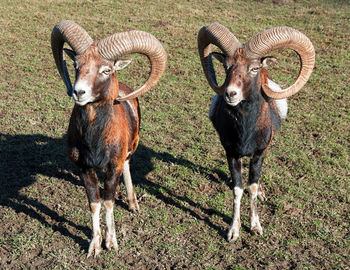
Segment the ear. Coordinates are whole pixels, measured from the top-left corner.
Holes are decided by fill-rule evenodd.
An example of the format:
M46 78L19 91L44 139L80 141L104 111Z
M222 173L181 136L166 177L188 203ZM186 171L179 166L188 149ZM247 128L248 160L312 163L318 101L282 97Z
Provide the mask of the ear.
M262 67L265 68L270 67L277 63L277 58L270 56L266 56L268 57L265 57L261 59Z
M225 60L226 56L222 53L214 52L210 53L220 62L225 65Z
M68 56L74 61L75 61L76 53L72 50L64 48L65 49L63 49Z
M116 61L113 68L115 72L117 70L121 70L123 69L130 64L132 60L130 59L120 59Z

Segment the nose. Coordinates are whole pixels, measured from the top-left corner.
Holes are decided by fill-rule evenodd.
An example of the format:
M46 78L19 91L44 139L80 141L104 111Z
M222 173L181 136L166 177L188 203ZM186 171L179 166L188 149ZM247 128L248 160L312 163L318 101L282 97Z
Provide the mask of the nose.
M75 90L74 89L74 94L78 97L80 97L86 93L84 90L77 90L79 91Z
M234 98L237 94L237 92L235 91L225 91L225 96L230 99Z

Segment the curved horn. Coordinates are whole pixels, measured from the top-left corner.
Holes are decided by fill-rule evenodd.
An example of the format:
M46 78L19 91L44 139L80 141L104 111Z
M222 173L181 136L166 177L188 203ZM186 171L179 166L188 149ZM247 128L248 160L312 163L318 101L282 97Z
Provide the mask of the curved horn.
M314 48L310 40L302 33L292 28L284 26L285 27L277 27L269 29L258 34L245 44L247 58L253 59L260 58L274 50L280 48L288 48L294 50L300 56L301 66L298 77L292 85L285 89L279 91L273 90L265 84L262 86L265 93L268 96L275 99L283 99L295 94L303 87L311 75L315 62L315 53Z
M140 53L146 55L149 59L151 63L151 71L149 77L142 87L125 96L116 100L122 101L129 100L137 97L151 89L160 79L165 69L167 58L165 50L159 41L151 34L141 31L133 30L114 34L98 42L97 44L100 55L105 58L111 60L115 60L123 55L131 53Z
M222 95L224 94L224 85L218 86L215 73L215 70L213 66L211 52L210 44L213 44L220 48L223 53L228 56L233 56L235 52L241 45L237 38L225 27L216 22L209 25L205 26L201 28L198 34L198 49L203 70L208 81L211 87L217 94Z
M74 51L79 55L83 53L93 42L92 38L88 34L85 30L74 22L69 20L65 20L55 25L52 31L51 36L51 45L53 56L55 60L57 68L66 86L68 95L72 96L72 86L66 64L66 62L63 58L63 48L64 42L67 42Z

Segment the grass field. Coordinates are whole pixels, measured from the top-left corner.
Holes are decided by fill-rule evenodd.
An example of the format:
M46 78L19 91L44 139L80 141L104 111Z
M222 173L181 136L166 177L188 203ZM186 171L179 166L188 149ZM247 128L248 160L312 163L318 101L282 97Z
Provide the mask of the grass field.
M350 269L350 114L349 110L350 58L349 42L350 24L350 3L346 0L286 0L277 5L271 1L211 1L205 0L169 1L40 1L0 0L0 222L0 269L7 269L302 269ZM141 212L135 215L127 210L125 189L122 183L116 202L115 219L119 248L117 252L104 250L97 259L86 258L91 230L91 223L87 198L83 187L66 155L65 148L65 135L73 102L66 94L64 85L57 72L50 49L50 36L53 25L64 19L72 19L85 28L96 41L115 32L136 29L150 32L160 40L168 53L168 63L166 73L156 87L141 98L142 122L140 145L132 160L132 174L140 202ZM313 43L316 51L316 66L309 82L297 95L289 99L289 116L275 138L264 164L261 180L268 200L259 204L259 212L264 232L262 236L251 235L249 228L249 207L248 194L244 194L241 211L242 226L240 238L234 243L226 242L225 235L231 219L233 198L232 191L226 183L229 176L225 156L217 135L207 116L213 92L209 87L202 71L197 51L197 34L200 27L215 21L227 26L242 43L263 29L284 25L294 27L307 35ZM290 83L297 74L296 55L292 52L278 51L279 63L271 72L273 78L282 84ZM134 87L141 85L139 78L148 72L148 64L143 57L134 57L127 70L119 73L120 80ZM247 174L247 159L243 169L246 180Z

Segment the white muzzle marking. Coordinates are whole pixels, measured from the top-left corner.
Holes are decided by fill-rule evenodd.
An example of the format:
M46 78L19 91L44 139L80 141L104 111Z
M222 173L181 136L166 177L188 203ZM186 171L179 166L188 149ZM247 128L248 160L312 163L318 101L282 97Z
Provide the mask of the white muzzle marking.
M225 100L227 104L231 106L235 106L239 104L242 100L244 100L242 88L235 85L229 85L225 91Z
M82 79L84 80L79 80L75 83L73 91L73 98L76 104L80 106L83 106L90 102L93 102L95 99L92 94L92 86L87 82L89 81Z

